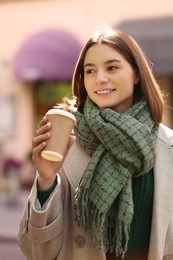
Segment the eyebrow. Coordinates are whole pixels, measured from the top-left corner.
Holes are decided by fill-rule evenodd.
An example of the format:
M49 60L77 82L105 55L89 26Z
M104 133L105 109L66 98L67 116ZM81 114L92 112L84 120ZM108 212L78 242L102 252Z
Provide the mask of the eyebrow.
M116 59L111 59L113 60L109 60L105 62L106 65L114 62L122 62L120 60ZM92 63L86 63L84 66L84 68L88 66L94 66L94 64Z

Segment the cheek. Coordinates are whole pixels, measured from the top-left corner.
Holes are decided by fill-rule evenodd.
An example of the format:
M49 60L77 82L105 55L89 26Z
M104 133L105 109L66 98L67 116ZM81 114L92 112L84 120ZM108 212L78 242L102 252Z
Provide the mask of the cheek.
M121 90L123 94L124 93L125 96L129 96L128 97L133 95L134 91L134 80L132 78L128 78L123 82Z
M133 95L134 91L134 87L133 83L131 84L130 84L127 90L127 95L130 95L128 96Z
M127 84L128 88L127 92L130 94L131 93L132 95L134 91L135 81L134 75L133 72L129 78L127 78Z
M91 89L91 84L90 80L84 78L84 85L87 92Z

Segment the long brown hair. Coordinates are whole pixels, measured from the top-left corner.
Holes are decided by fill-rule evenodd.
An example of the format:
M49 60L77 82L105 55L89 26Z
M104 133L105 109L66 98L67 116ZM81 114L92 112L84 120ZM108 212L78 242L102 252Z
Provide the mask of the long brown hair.
M84 84L84 70L83 68L85 56L88 49L92 46L96 44L107 44L121 54L133 68L137 71L139 78L139 83L135 87L134 94L143 95L148 103L149 105L154 122L158 124L161 122L163 113L163 105L164 103L162 94L159 86L153 74L148 60L136 41L132 37L121 31L117 30L116 31L109 27L105 27L96 31L92 38L87 41L80 54L74 71L72 83L72 88L73 94L77 100L77 107L80 111L84 105L87 95Z

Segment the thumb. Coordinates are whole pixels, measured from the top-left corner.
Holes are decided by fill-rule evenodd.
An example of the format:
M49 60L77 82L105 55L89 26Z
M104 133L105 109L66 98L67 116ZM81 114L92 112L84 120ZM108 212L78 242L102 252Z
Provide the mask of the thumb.
M76 139L77 138L73 135L70 135L70 136L67 146L65 154L66 156L68 152L71 147L74 143Z
M76 139L77 138L73 135L70 135L69 141L68 144L68 148L70 148L74 143Z

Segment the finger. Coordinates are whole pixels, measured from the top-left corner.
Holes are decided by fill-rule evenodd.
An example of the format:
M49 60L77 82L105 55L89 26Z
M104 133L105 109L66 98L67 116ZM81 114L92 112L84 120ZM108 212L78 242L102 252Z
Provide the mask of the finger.
M32 157L33 161L37 156L38 158L38 154L39 156L42 150L43 150L46 145L46 142L43 142L37 146L33 148L32 153Z
M37 136L32 139L32 146L33 148L37 146L41 143L45 141L49 138L50 138L50 133L48 132L42 135Z
M36 130L36 136L41 135L49 130L50 130L51 126L51 123L47 122L49 123L47 123Z
M41 120L38 125L37 128L39 128L44 125L46 124L47 120L47 116L45 115Z

